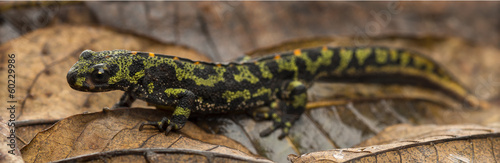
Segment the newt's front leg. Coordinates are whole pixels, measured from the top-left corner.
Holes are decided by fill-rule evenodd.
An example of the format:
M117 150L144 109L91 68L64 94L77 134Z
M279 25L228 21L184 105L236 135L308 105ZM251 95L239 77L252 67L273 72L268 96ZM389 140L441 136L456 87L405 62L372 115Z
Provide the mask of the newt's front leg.
M139 131L140 129L141 131L144 125L149 125L157 127L161 131L165 131L165 134L168 134L172 130L178 130L182 128L185 124L190 115L194 102L195 98L195 94L188 90L179 88L171 88L164 91L165 95L170 98L174 98L177 104L175 109L170 119L165 117L161 120L157 122L153 121L146 122L140 125Z
M125 92L120 99L119 102L118 102L112 106L112 109L114 109L122 107L129 107L133 104L132 103L137 99L130 94L131 93Z

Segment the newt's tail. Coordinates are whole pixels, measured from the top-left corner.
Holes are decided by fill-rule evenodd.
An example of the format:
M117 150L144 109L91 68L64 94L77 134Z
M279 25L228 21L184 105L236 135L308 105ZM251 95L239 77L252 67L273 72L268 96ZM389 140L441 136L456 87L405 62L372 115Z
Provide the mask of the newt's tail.
M406 50L382 47L365 47L343 48L333 48L323 47L323 48L295 50L293 55L288 55L296 58L296 65L303 64L305 69L299 69L299 79L305 79L312 77L316 81L341 82L375 83L388 84L406 84L420 86L441 91L451 97L462 103L469 108L488 108L488 103L480 100L474 95L450 73L436 62L429 58L418 53Z

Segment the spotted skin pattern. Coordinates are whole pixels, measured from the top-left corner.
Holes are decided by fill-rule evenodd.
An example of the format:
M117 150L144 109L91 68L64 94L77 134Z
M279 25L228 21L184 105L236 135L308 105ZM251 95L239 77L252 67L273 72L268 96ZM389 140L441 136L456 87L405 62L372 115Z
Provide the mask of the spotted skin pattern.
M258 118L274 120L273 126L261 132L261 136L266 136L278 129L282 129L281 139L287 135L293 124L304 111L307 103L307 88L311 86L313 82L340 82L361 83L406 84L420 86L439 90L453 98L470 106L478 107L478 100L449 74L435 62L421 55L407 50L382 47L341 47L337 48L321 47L322 48L301 49L252 60L247 58L237 62L224 64L195 61L173 56L124 50L119 50L95 52L88 50L82 52L78 60L68 72L67 79L70 86L75 90L90 92L99 92L115 90L126 91L120 100L114 107L129 107L137 98L158 106L171 106L175 108L173 115L158 122L149 122L144 125L153 125L164 131L178 130L183 127L191 113L206 114L220 114L246 111L261 106L271 106L272 110L253 114Z

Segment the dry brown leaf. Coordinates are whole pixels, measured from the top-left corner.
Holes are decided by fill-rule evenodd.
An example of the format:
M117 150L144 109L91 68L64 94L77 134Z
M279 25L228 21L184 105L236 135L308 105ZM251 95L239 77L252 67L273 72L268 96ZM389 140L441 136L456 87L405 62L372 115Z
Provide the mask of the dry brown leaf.
M137 161L155 159L161 160L177 159L186 160L193 159L201 161L224 159L239 161L251 161L266 162L267 160L255 157L245 148L236 142L223 136L218 135L208 134L191 123L187 123L184 129L177 132L172 132L167 136L156 129L150 128L146 128L142 132L137 129L142 122L159 120L163 116L167 115L167 111L133 108L129 109L106 110L102 112L75 115L62 120L58 122L48 129L38 133L32 141L22 149L23 159L27 162L40 162L57 161L62 159L78 161L89 160L99 160L104 156L113 161L122 159L122 157L129 157L126 159ZM202 141L195 138L204 138Z
M25 121L17 121L15 122L16 126L16 135L17 143L19 146L21 148L28 144L31 139L39 132L44 130L51 126L59 120L27 120Z
M386 144L372 146L353 148L338 149L326 151L314 152L299 156L291 155L288 157L291 162L316 162L320 161L325 162L494 162L500 158L500 128L496 127L488 127L476 125L459 125L439 126L431 125L421 126L397 125L388 128L380 133L380 135L391 135L394 141Z
M433 138L439 139L439 137L444 135L444 137L460 134L461 136L470 135L474 135L483 134L491 132L500 132L499 128L492 126L487 127L476 125L432 125L414 126L407 124L399 124L401 125L396 125L385 128L384 130L375 136L355 146L360 147L368 146L381 145L399 141L407 139L415 139L425 137Z

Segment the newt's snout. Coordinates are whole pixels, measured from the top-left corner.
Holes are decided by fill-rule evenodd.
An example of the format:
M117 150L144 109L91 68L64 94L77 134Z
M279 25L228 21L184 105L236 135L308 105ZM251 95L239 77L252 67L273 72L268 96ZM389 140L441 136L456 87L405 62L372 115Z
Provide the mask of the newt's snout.
M67 78L66 76L68 84L72 87L70 88L77 89L75 88L76 80L76 75L70 72L67 74Z

